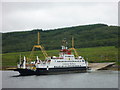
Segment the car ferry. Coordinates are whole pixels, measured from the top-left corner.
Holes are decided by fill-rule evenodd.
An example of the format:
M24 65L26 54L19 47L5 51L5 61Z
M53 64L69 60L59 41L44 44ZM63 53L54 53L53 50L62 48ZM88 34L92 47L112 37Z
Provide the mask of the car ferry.
M79 72L86 72L88 68L88 62L86 61L85 60L82 56L79 56L75 48L74 47L74 40L72 37L72 48L69 48L68 50L66 39L63 40L62 43L61 49L58 56L48 56L48 55L44 49L43 45L42 47L38 42L38 45L34 45L32 50L33 52L34 48L40 48L42 51L45 58L45 60L40 60L38 56L36 56L36 60L32 61L28 63L27 59L24 55L24 59L19 61L21 62L16 66L18 66L16 70L15 68L14 71L18 71L20 74L21 75L39 75L54 74L66 73ZM39 43L39 32L38 34L38 41ZM72 52L73 51L75 52Z

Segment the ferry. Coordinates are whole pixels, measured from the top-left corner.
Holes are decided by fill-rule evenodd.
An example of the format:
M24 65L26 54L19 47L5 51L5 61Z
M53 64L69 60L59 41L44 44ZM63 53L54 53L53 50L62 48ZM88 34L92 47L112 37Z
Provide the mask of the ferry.
M33 60L28 63L28 61L26 57L24 55L24 59L22 61L20 58L20 62L17 66L17 69L14 69L14 71L18 71L20 74L21 75L39 75L56 74L66 73L81 72L86 72L88 68L88 63L84 58L84 57L78 55L78 54L75 48L74 47L74 40L72 37L72 48L69 48L68 50L67 43L66 39L65 38L62 42L61 48L62 47L60 51L59 50L59 55L57 56L48 56L48 55L44 49L44 47L43 46L39 44L39 32L38 34L38 45L34 45L32 51L36 48L40 48L45 58L45 60L41 60L38 56L36 56L36 60L33 61ZM73 51L75 52L72 52Z

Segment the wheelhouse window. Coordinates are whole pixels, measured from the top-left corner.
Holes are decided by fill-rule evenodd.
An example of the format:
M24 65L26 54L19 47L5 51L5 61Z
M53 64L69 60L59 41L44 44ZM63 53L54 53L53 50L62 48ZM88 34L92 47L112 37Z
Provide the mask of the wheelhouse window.
M83 59L82 62L85 62Z

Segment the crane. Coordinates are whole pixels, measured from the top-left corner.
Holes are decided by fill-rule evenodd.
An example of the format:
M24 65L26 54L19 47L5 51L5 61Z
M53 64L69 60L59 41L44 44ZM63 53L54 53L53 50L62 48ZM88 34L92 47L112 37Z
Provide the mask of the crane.
M74 50L76 58L77 57L79 56L75 48L74 47L74 37L72 37L72 48L68 48L71 50Z
M35 48L39 48L42 52L45 58L45 60L48 56L47 52L46 51L42 45L40 45L40 33L38 31L38 36L37 45L34 45L31 52L29 60L30 59L31 61L31 56L32 56L35 49Z

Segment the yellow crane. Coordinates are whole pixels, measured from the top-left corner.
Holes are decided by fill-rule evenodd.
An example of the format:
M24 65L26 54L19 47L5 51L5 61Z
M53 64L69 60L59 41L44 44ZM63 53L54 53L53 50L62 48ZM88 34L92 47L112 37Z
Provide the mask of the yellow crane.
M40 44L40 33L38 31L38 38L37 45L34 45L31 52L29 60L31 60L31 56L32 56L35 49L35 48L39 48L42 52L45 58L45 60L48 56L48 55L45 50L43 46L41 45Z
M77 57L79 56L75 48L74 47L74 37L72 37L72 48L68 48L71 50L74 50L76 58Z

